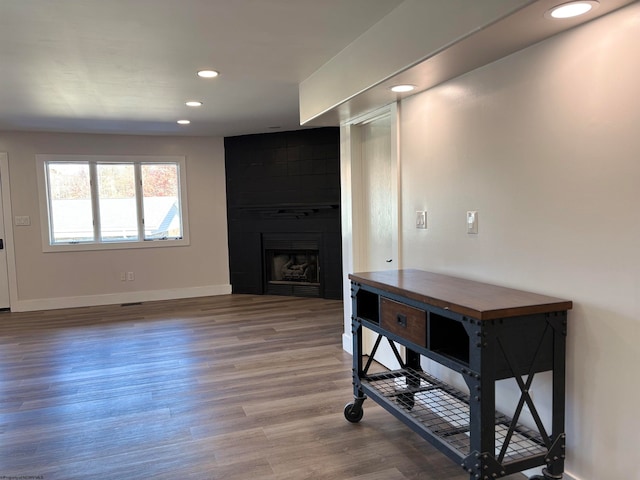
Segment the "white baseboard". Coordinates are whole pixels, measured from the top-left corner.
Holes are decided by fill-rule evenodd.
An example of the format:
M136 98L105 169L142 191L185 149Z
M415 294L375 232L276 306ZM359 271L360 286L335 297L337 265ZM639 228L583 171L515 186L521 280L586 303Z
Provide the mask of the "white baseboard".
M530 470L523 472L522 473L528 478L529 478L534 475L541 475L542 468L537 468L535 469ZM573 475L566 471L564 471L563 476L563 480L582 480L577 477Z
M342 339L343 350L349 353L350 354L352 354L352 350L353 346L352 341L352 336L351 336L344 333L343 332Z
M11 312L21 312L93 306L152 301L222 295L231 293L231 284L223 285L214 285L176 289L118 293L69 297L50 298L29 300L20 300L11 304Z
M534 475L541 475L542 471L542 467L538 467L538 468L533 469L522 472L527 478L529 478ZM565 470L563 473L563 480L583 480L578 477Z

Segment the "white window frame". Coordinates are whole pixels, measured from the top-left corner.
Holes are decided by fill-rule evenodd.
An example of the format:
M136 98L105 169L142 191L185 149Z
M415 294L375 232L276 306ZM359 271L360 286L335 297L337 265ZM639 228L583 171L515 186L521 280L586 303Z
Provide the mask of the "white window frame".
M43 252L58 252L104 250L168 247L185 246L189 245L189 229L186 178L186 161L184 156L126 155L78 155L36 154L36 164L40 212L40 221ZM59 243L51 244L50 214L46 170L48 162L79 162L92 164L99 163L133 163L136 170L144 163L170 163L177 164L179 168L179 192L181 216L183 234L182 238L176 239L171 238L163 239L146 240L142 237L135 241L101 241L99 238L92 242L68 243ZM138 203L142 203L142 199L138 193L136 197ZM96 195L95 188L92 186L92 196Z

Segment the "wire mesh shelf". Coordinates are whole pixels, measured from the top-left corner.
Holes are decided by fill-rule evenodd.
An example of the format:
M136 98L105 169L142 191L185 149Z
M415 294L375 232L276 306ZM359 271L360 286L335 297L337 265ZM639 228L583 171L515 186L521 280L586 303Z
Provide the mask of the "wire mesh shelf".
M368 375L360 380L363 386L368 386L379 394L385 402L396 405L406 414L421 424L465 457L470 453L469 424L470 426L469 396L423 372L410 369L404 369ZM504 455L503 464L536 455L544 455L548 451L539 433L518 423L509 441ZM495 420L495 451L496 457L500 453L507 438L512 419L496 411Z

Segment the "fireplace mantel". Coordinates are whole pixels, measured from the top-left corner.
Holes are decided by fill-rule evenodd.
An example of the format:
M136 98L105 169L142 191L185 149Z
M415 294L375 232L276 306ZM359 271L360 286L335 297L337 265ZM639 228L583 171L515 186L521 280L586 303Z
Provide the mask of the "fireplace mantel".
M282 217L303 218L329 211L338 210L339 204L319 203L315 203L311 204L307 203L303 204L290 203L288 204L277 204L255 205L249 205L237 207L237 209L248 214L264 217Z

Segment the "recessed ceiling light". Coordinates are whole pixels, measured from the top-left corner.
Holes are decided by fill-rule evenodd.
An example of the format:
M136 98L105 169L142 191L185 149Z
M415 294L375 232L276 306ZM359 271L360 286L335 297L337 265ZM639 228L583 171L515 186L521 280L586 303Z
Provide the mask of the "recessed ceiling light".
M202 77L203 78L214 78L218 76L219 74L220 73L214 70L201 70L197 72L198 76Z
M580 1L574 1L556 6L547 11L545 15L546 17L550 17L556 19L561 19L570 18L585 14L590 11L596 8L600 4L595 0L582 0Z
M203 102L199 101L189 101L185 102L185 105L191 107L199 107L203 105Z
M183 120L178 120L177 123L181 125L187 125L191 123L190 120L182 119Z
M404 84L406 85L398 85L391 87L391 91L398 93L408 92L413 90L416 88L415 85Z

